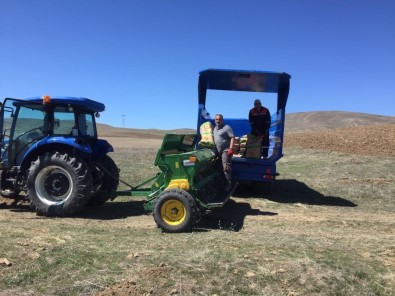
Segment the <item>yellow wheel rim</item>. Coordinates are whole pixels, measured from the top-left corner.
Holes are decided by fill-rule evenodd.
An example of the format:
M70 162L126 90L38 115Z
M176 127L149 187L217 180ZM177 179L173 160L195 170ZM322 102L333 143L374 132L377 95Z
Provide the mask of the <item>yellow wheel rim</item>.
M169 224L170 225L180 225L185 220L186 214L186 209L181 201L180 201L176 199L172 199L165 201L161 208L161 216L165 223Z

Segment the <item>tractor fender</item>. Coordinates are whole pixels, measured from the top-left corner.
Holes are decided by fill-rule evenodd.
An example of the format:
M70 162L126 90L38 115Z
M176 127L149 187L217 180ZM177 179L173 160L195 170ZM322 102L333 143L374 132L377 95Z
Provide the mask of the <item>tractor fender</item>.
M96 140L94 145L93 148L93 158L95 159L99 159L103 157L108 153L110 152L114 152L114 150L111 144L107 141L102 139L97 139L99 140Z
M89 143L82 141L78 141L78 139L71 137L66 137L61 136L57 137L47 137L36 143L29 148L24 155L21 164L21 171L30 167L30 162L34 160L40 155L50 151L65 151L74 154L78 154L87 156L89 155L93 155L93 150L89 144Z

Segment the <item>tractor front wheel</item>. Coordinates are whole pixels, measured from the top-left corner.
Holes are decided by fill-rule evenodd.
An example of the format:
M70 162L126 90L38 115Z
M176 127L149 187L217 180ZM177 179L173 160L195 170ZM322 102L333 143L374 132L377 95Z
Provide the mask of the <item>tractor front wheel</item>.
M90 198L92 186L92 179L90 171L86 163L82 160L72 157L65 153L54 152L39 156L37 160L32 162L29 173L27 182L28 194L32 208L39 214L47 216L69 216L81 210L86 204Z
M160 193L154 206L154 220L161 229L166 232L182 232L190 230L194 226L198 219L198 215L199 211L195 201L189 193L185 191L177 189L170 189Z

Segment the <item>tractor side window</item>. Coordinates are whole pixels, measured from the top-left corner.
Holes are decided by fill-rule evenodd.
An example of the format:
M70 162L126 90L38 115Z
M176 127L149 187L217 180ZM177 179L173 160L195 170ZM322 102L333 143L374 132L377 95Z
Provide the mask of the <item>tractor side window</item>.
M56 135L70 135L73 127L75 124L75 119L74 112L72 108L61 107L57 107L54 111L54 129L53 133Z
M87 114L81 113L77 116L79 132L82 136L94 137L95 135L94 123L92 114Z

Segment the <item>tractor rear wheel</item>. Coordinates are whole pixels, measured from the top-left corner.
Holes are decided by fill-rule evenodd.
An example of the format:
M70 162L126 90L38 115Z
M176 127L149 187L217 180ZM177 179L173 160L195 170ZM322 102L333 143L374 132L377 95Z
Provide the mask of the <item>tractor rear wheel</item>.
M53 152L38 157L36 161L32 162L27 181L28 195L32 208L39 214L47 216L69 216L81 210L86 204L90 198L92 186L92 179L90 171L87 165L83 160L72 157L65 153Z
M161 229L166 232L181 232L190 230L194 226L198 219L199 214L199 210L194 199L188 192L177 189L170 189L162 192L158 197L154 206L154 220Z
M110 193L116 190L118 186L119 182L119 170L113 159L106 155L104 157L96 161L89 162L91 169L93 180L93 185L94 191L89 201L89 205L99 205L103 204L111 198Z

